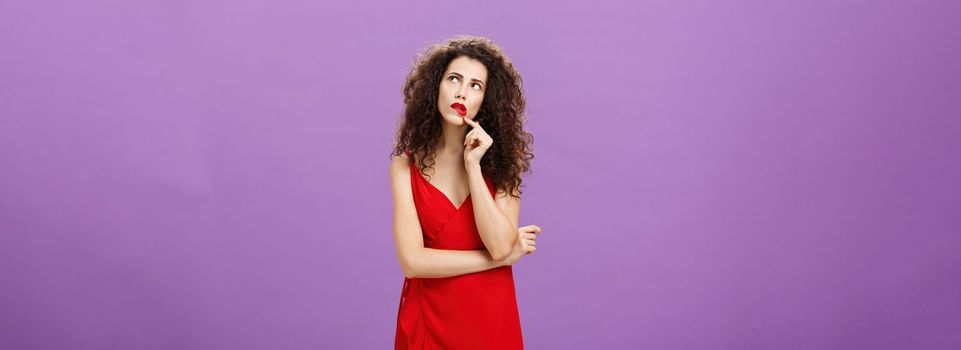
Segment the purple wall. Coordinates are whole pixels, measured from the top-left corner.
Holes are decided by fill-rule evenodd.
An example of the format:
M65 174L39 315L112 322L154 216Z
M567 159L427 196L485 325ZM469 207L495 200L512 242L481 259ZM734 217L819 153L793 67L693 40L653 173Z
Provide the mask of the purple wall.
M514 267L525 344L532 349L957 349L961 347L961 9L957 1L797 1L783 4L761 1L638 1L534 4L438 2L413 6L394 2L332 6L322 2L222 1L147 2L115 1L52 2L17 0L0 2L0 349L390 349L402 281L393 245L387 158L402 106L400 87L417 50L460 32L489 36L502 46L523 75L529 102L528 130L535 135L534 173L527 177L520 222L543 227L538 252Z

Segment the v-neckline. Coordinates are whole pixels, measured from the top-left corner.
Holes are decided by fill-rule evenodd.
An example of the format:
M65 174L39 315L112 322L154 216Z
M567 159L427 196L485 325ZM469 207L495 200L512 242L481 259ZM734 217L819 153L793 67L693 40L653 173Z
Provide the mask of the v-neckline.
M468 194L460 205L461 206L456 206L450 198L444 193L431 183L421 174L419 169L416 166L416 164L411 164L411 168L421 180L425 183L431 188L445 198L445 202L447 202L450 206L454 208L455 212L460 211L471 197L471 193Z

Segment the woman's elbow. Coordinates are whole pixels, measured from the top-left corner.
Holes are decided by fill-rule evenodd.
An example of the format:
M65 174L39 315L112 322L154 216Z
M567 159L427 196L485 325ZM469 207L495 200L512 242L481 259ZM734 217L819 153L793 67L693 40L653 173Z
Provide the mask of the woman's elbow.
M400 264L404 275L407 278L417 278L419 275L419 271L413 258L401 258Z
M403 273L406 279L407 278L418 278L419 276L418 272L411 266L402 266Z
M511 252L509 248L511 247L508 247L508 249L488 249L488 251L492 259L496 261L500 261L504 260L509 256Z
M517 239L518 239L516 231L514 231L507 235L508 239L501 239L498 244L494 244L488 245L488 251L491 258L496 261L501 261L506 259L511 255L512 251Z

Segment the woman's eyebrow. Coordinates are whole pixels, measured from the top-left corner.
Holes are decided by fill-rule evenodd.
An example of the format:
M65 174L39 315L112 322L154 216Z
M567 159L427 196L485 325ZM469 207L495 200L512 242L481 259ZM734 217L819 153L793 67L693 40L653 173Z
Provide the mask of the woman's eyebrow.
M460 76L458 77L464 78L462 77L464 76L459 73L455 72L451 72L450 74ZM470 79L473 81L479 82L483 84L485 83L481 80L474 78Z

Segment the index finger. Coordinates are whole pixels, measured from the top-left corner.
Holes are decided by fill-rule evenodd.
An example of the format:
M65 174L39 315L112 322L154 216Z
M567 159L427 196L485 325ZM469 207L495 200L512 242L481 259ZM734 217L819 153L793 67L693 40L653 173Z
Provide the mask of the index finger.
M482 127L477 122L467 118L465 116L461 118L463 118L465 122L466 123L475 128L482 129Z

